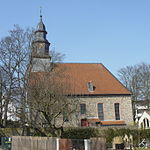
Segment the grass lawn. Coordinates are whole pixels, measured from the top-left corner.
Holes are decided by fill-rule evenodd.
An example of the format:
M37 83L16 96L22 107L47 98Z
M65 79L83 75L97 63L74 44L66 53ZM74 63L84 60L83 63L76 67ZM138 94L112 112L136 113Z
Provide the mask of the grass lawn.
M135 150L150 150L150 148L135 148Z

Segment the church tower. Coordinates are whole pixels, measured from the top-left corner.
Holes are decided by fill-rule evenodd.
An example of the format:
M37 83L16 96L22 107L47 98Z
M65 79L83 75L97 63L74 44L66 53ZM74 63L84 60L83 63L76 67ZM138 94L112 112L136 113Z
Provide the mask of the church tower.
M35 32L35 36L33 42L32 41L32 46L31 61L32 67L31 71L34 72L39 72L48 71L50 68L50 63L51 57L49 55L49 48L50 44L46 38L47 33L46 30L45 26L42 20L42 16L40 16L40 21L37 26L37 28Z

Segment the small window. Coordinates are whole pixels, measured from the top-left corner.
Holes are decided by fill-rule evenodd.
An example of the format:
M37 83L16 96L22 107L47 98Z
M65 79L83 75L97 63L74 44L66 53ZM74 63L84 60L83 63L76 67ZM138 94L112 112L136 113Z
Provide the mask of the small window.
M115 109L115 118L116 120L120 120L120 114L119 107L119 103L115 103L114 105Z
M100 120L104 120L104 114L103 109L103 105L104 104L100 103L98 105L98 116Z
M80 104L80 113L82 114L86 114L86 104Z

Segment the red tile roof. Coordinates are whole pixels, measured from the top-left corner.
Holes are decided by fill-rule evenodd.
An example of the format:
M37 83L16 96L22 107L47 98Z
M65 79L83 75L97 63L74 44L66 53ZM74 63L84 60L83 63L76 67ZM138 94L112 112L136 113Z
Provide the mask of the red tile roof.
M62 69L63 71L64 79L65 83L69 83L69 89L68 94L83 95L100 95L119 94L125 94L130 95L131 94L129 90L122 85L102 64L97 64L85 63L87 64L79 63L61 63L56 65L57 66L54 70L58 69L56 70ZM92 82L95 88L93 92L88 91L87 83L91 81ZM37 73L35 72L31 73L33 74ZM44 72L43 73L41 72L40 74L43 74Z

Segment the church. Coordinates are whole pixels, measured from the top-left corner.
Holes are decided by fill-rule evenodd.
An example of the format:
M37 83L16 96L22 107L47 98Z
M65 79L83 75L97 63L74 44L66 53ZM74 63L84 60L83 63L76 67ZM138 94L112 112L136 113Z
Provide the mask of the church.
M72 95L78 97L79 101L79 110L80 112L78 116L79 122L78 124L74 124L74 126L94 126L98 127L111 126L125 126L133 124L132 104L131 101L131 92L120 82L117 79L103 64L99 63L58 63L57 66L59 68L65 68L64 73L67 75L66 82L69 82L70 87L67 94ZM42 16L40 16L40 21L37 26L35 33L35 38L32 43L31 66L30 72L35 74L35 75L39 73L42 74L48 70L51 66L51 58L49 52L49 48L50 44L46 37L47 33L46 28L42 20ZM64 125L68 125L69 120L67 120Z

